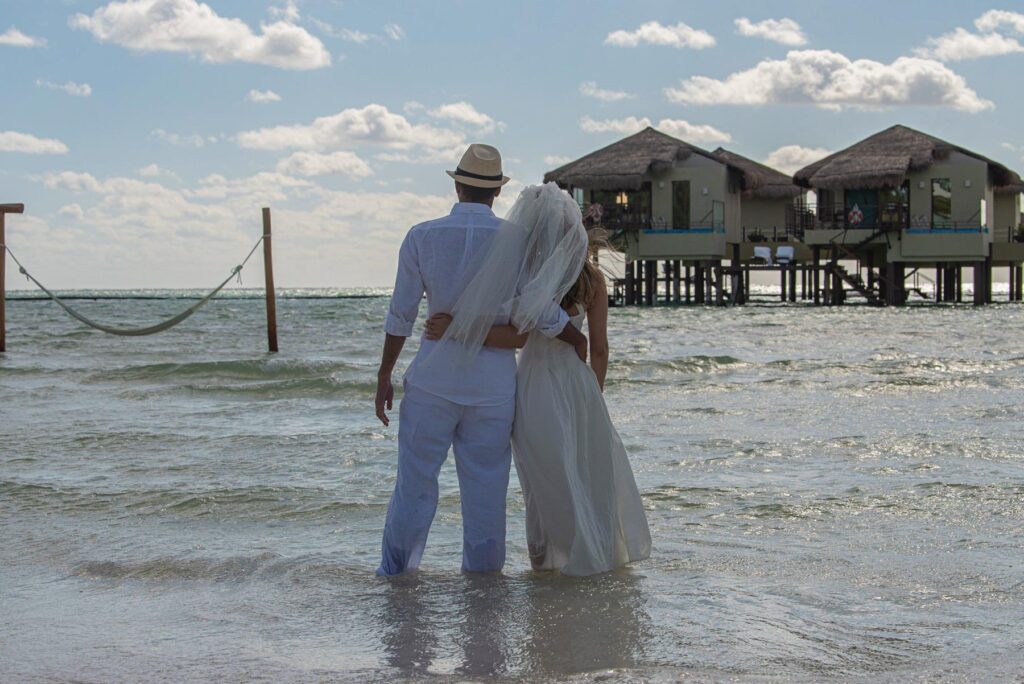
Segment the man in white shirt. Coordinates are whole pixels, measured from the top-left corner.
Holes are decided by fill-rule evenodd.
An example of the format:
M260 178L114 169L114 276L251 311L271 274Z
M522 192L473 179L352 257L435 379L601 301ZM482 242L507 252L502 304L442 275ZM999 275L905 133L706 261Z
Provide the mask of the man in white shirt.
M424 340L404 379L405 393L400 406L398 471L394 493L389 505L382 544L382 559L377 575L395 575L418 568L438 500L438 474L450 447L454 448L461 498L464 536L462 569L469 572L499 571L505 560L505 505L511 462L510 437L515 408L515 351L510 349L482 348L468 369L445 363L447 341ZM501 223L490 208L508 178L502 174L500 153L493 146L474 144L469 147L456 170L447 172L454 180L459 201L448 216L412 227L400 248L397 278L385 325L386 334L376 393L376 415L387 427L393 399L391 375L406 339L412 334L423 293L427 295L428 315L452 311L476 257L488 246ZM586 338L570 324L567 314L554 302L538 329L546 336L566 341L585 356Z

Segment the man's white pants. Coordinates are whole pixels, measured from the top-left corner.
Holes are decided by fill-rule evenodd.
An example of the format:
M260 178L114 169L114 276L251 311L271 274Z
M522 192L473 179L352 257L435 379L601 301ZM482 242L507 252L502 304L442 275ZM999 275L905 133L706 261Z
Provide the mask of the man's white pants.
M472 572L497 571L503 567L505 556L505 509L511 462L510 438L515 409L515 397L497 406L467 406L454 403L407 384L400 408L398 469L395 490L388 509L382 545L382 561L377 575L394 575L415 569L419 566L438 501L438 475L449 449L453 446L460 488L463 523L463 570Z

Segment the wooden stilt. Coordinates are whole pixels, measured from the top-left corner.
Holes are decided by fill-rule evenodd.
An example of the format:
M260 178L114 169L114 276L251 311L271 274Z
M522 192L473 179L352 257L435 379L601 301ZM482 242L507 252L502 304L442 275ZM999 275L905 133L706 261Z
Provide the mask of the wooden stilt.
M813 281L813 300L815 305L819 305L821 303L820 280L820 246L813 246L813 273L812 277Z
M944 276L942 264L937 264L935 270L935 290L934 294L936 303L941 303L943 300L943 280Z
M985 259L985 303L990 305L993 301L993 265L991 255Z
M681 302L681 260L674 260L672 269L673 273L673 282L672 287L673 303L677 305Z
M262 209L263 229L263 252L264 260L268 347L270 352L274 353L278 352L276 308L276 300L274 283L272 257L271 226L271 209L266 207Z
M685 303L688 305L692 303L691 288L692 283L691 276L691 268L688 263L685 267L684 273Z
M5 285L6 251L5 218L7 214L22 214L24 210L24 204L0 204L0 353L6 352L6 292Z
M985 303L985 285L984 281L985 275L985 261L974 263L973 282L973 304L980 305Z
M796 295L797 268L793 265L790 265L787 270L789 271L789 301L794 304L797 300Z
M787 300L787 271L786 267L780 267L780 299L784 304Z
M956 302L961 303L963 300L963 265L957 262L956 271Z
M1024 301L1024 265L1018 264L1016 271L1016 283L1017 301Z
M624 286L625 288L625 305L630 306L635 305L635 294L634 290L635 284L635 278L636 262L628 259L625 268Z
M724 271L721 260L719 260L714 268L714 274L716 286L715 299L715 304L721 306L725 304L724 291Z
M652 307L655 303L654 298L657 288L657 262L649 258L644 266L644 288L646 291L644 294L644 303Z

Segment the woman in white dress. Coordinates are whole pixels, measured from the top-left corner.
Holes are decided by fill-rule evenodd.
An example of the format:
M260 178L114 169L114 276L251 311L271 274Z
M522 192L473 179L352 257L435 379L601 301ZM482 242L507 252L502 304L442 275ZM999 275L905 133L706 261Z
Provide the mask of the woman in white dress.
M592 575L650 557L651 540L647 521L625 448L612 423L602 394L608 365L609 350L607 338L608 298L605 280L594 260L598 249L608 244L599 228L585 231L577 204L565 193L552 184L526 189L517 203L542 201L541 212L558 211L563 217L561 231L584 231L589 249L583 250L583 259L568 266L573 270L561 281L568 284L555 290L572 323L581 330L587 321L590 345L590 366L581 360L573 347L535 331L522 334L512 325L492 326L484 342L487 346L523 348L518 361L515 421L512 436L513 455L525 499L527 536L531 564L535 570L557 570L568 575ZM427 321L427 337L440 338L453 319L443 313ZM528 231L546 230L551 221L537 220L535 225L522 226ZM518 211L514 207L509 216L534 216L532 211Z

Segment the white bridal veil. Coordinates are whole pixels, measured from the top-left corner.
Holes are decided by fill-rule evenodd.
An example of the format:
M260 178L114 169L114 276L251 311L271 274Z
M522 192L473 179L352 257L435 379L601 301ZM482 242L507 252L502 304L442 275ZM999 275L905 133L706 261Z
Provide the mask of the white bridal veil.
M469 268L470 278L452 311L453 319L442 340L457 343L456 363L468 364L476 357L492 325L507 317L520 333L531 332L558 304L576 281L584 265L588 250L588 239L578 204L553 182L538 186L530 186L523 190L487 248L477 260L476 268Z

